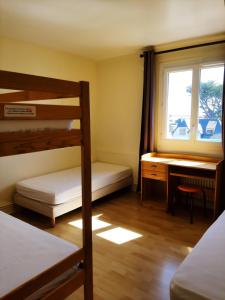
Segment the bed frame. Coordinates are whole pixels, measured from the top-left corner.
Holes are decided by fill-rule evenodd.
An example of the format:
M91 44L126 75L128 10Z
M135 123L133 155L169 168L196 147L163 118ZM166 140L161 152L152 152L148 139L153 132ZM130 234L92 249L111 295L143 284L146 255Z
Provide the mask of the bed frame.
M83 247L67 258L15 290L2 299L4 300L15 299L23 299L58 276L60 274L78 262L81 266L75 276L72 277L45 296L43 299L50 300L63 299L84 284L84 299L89 300L93 299L93 278L92 255L91 203L91 160L90 137L90 116L89 93L89 83L84 81L79 82L75 82L5 71L0 71L0 89L14 90L15 92L0 94L0 120L80 120L80 129L46 129L34 131L0 132L0 157L4 156L61 148L75 146L81 146L82 198L83 240ZM70 98L72 97L78 97L80 101L79 106L48 105L43 104L19 104L18 102L23 101ZM5 113L6 106L9 107L15 102L24 109L29 106L34 111L33 115L16 116Z

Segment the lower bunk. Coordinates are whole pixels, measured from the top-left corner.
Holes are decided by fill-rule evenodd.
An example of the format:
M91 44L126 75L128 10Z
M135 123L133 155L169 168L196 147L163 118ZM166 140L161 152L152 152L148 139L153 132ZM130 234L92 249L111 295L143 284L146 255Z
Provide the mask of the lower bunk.
M170 286L170 299L173 300L189 300L187 299L196 300L225 300L225 261L224 257L225 241L225 212L223 212L219 218L212 224L193 249L192 251L181 264L175 273Z
M63 299L81 286L84 282L84 270L81 263L84 257L83 249L73 244L63 240L51 234L38 229L24 222L2 212L0 212L0 238L1 252L0 269L0 299L4 300L27 299L25 300L48 299Z
M32 210L51 218L53 226L55 223L55 218L77 208L81 207L81 172L80 167L78 167L31 178L18 182L16 186L16 192L14 196L14 202L18 205ZM112 164L100 162L92 163L92 201L96 200L111 193L131 185L132 183L132 170L128 167Z

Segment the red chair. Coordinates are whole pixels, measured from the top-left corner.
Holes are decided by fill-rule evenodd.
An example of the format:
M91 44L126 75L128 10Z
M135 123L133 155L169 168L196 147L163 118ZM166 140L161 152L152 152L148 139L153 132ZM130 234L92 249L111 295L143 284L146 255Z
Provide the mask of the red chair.
M194 199L193 194L201 193L203 197L204 214L206 211L206 197L204 189L199 186L195 185L187 184L182 184L177 186L177 190L178 190L186 194L186 206L189 207L190 213L190 222L192 225L193 221L193 213ZM175 203L173 202L172 212L174 216L174 209Z

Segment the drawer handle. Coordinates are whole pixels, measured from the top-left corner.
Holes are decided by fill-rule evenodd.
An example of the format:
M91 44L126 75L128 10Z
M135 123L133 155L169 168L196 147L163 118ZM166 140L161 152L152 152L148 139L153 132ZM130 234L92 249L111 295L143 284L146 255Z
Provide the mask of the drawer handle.
M158 166L156 165L152 165L153 168L156 168Z
M157 174L152 173L151 175L153 176L157 176Z

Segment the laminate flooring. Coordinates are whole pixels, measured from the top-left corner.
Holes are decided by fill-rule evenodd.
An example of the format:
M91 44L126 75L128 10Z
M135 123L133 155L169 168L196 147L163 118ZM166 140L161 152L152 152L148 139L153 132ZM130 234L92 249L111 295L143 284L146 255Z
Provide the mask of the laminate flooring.
M165 300L169 299L169 286L171 278L179 265L197 242L210 224L210 217L203 217L201 209L196 209L194 216L194 224L189 224L189 216L185 209L178 209L176 216L172 216L166 212L166 205L164 200L146 200L143 206L140 205L139 200L140 195L132 192L120 192L106 197L102 200L96 201L93 207L93 250L94 272L94 299L99 300ZM31 223L73 243L82 246L82 239L80 225L81 216L80 209L57 218L56 225L54 228L48 228L46 217L38 216L27 211L21 215L28 221L32 219ZM80 288L67 298L67 300L83 299L83 288Z

